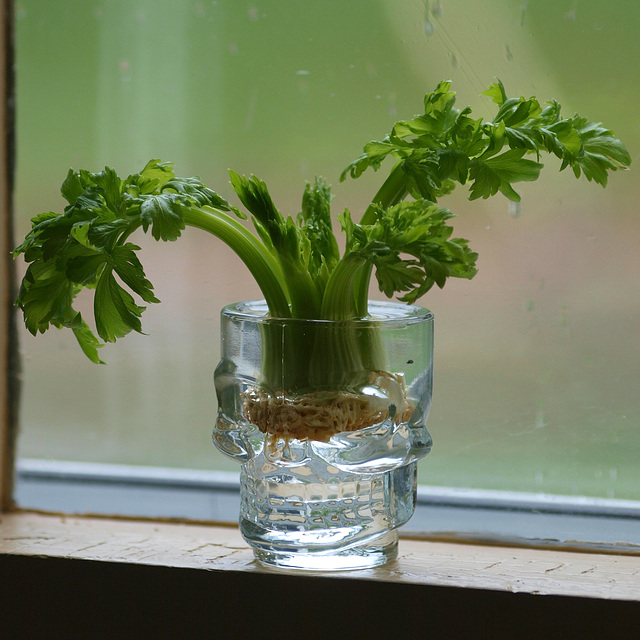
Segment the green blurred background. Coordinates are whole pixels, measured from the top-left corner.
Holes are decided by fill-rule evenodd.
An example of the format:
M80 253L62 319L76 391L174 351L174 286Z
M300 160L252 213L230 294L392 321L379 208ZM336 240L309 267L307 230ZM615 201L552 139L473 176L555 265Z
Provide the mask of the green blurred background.
M384 136L395 121L420 112L423 95L444 78L452 79L462 105L471 104L478 116L491 117L493 105L479 94L498 76L511 94L559 99L568 114L577 111L614 129L636 159L640 145L640 14L636 0L277 0L102 0L16 1L18 167L16 200L17 236L26 233L31 215L64 206L58 189L70 166L98 170L106 164L125 174L140 170L150 157L173 161L180 176L196 174L231 199L227 168L263 178L283 212L296 214L305 182L320 173L335 185L334 213L347 206L357 217L385 176L373 174L338 185L338 175L370 139ZM419 479L426 484L639 499L640 495L640 237L639 194L634 170L613 176L607 190L556 172L558 164L551 158L540 182L521 186L522 206L514 210L503 197L470 204L463 189L442 203L457 213L456 234L469 238L480 255L478 276L472 281L453 282L420 300L436 314L436 364L434 404L428 424L436 445L421 465ZM222 304L261 295L238 260L215 239L188 230L178 242L161 246L140 235L141 258L163 304L147 310L143 320L147 336L132 335L101 353L109 366L92 365L63 331L40 337L22 334L23 373L20 457L212 469L237 470L209 442L216 409L212 373L218 358L218 315Z

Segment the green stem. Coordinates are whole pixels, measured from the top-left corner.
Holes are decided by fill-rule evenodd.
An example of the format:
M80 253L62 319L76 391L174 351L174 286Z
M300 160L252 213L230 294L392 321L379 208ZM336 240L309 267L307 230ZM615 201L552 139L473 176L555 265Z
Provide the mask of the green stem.
M314 283L293 265L281 264L277 257L255 236L233 217L209 207L184 211L185 224L210 232L228 245L247 266L260 288L268 304L270 315L274 318L318 317L319 303L314 298L317 294ZM283 324L277 323L261 325L262 343L262 367L260 383L271 392L282 390L293 391L309 387L309 350L314 338L303 324ZM283 276L286 268L289 276Z
M404 199L408 194L406 175L403 170L402 161L396 164L372 200L370 205L363 214L360 224L372 224L376 222L377 218L376 206L385 209L398 203Z
M385 209L402 201L408 194L406 176L403 170L402 162L398 162L394 167L387 178L374 197L362 217L360 224L374 224L377 219L377 208ZM372 269L372 265L366 265L355 277L355 282L353 291L355 309L357 317L366 317L368 310L368 295Z
M238 221L226 214L210 207L188 209L184 214L184 221L186 225L198 228L213 234L224 242L235 252L248 268L261 290L268 304L270 315L274 317L285 318L291 317L291 313L281 268L277 261L258 239Z
M355 286L358 273L365 269L369 269L366 259L355 253L351 253L344 256L338 261L330 275L326 285L322 303L321 318L331 320L346 320L367 315L359 316L355 307Z
M367 268L367 260L355 252L346 255L337 263L328 280L323 301L322 318L339 322L321 328L317 335L310 364L310 379L322 386L337 388L349 388L360 384L367 379L371 372L382 369L386 360L376 327L363 326L357 322L358 316L354 307L354 291L357 275ZM355 326L350 322L356 320Z
M283 274L283 279L291 304L291 315L296 318L300 318L313 319L317 318L321 308L321 299L318 289L309 272L301 267L300 263L280 257L281 270Z

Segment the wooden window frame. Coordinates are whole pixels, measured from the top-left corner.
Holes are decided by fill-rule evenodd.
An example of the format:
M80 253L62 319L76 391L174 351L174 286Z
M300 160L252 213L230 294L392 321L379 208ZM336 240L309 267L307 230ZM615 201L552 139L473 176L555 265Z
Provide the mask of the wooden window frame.
M0 510L5 511L13 507L12 496L13 461L18 399L17 368L17 348L15 332L15 315L13 311L14 287L13 262L9 254L13 247L12 236L12 201L14 146L13 108L14 102L13 57L13 13L11 0L0 0L0 120L0 134L2 138L0 145L0 256L0 350Z

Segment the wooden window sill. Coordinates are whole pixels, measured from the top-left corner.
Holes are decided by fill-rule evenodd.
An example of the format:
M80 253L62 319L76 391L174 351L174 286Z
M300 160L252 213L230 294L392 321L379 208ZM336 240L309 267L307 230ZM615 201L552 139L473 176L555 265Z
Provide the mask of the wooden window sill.
M134 608L132 620L149 622L145 608L152 606L164 630L172 625L167 617L181 601L190 611L200 601L199 623L214 617L217 625L230 629L244 621L282 617L282 624L300 615L320 615L312 627L317 631L329 624L327 616L371 613L371 632L409 629L442 630L445 638L447 630L474 630L474 637L484 637L481 628L499 634L503 624L521 624L527 619L527 629L540 633L563 629L563 635L536 636L572 638L571 631L591 633L596 629L637 630L640 619L640 557L633 556L402 539L398 559L386 566L370 570L331 573L283 572L259 566L236 527L209 524L61 516L21 512L0 515L0 574L4 589L2 618L7 625L7 611L46 609L54 617L66 611L65 619L90 624L107 617L109 625L122 618L107 616L107 611ZM410 616L401 624L397 615ZM536 637L525 632L514 637ZM15 616L24 623L24 614Z
M386 566L367 570L343 572L305 572L301 575L337 578L346 576L355 579L449 587L476 588L525 593L630 600L640 600L640 557L579 552L401 539L399 558ZM47 515L22 512L2 515L0 519L0 553L7 554L152 565L191 569L272 573L301 573L276 571L258 564L236 527L205 524Z

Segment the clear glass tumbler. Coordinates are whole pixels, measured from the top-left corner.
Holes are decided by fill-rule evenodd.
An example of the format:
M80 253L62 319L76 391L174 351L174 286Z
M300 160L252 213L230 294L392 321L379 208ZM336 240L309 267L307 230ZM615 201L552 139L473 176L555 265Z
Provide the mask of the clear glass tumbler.
M394 558L397 552L397 529L414 514L416 491L416 461L430 452L432 440L425 426L432 397L433 315L426 309L397 303L370 301L368 319L339 321L269 318L264 300L230 304L222 310L221 339L221 360L214 374L219 410L212 440L222 452L241 463L241 493L240 530L259 560L267 565L315 570L357 569L376 566Z

